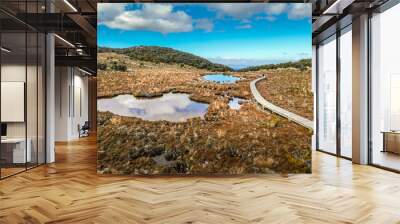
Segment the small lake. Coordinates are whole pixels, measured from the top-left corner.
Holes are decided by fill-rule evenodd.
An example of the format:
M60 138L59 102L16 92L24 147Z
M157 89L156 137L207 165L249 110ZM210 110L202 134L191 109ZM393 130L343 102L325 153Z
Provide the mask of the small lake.
M221 73L217 73L215 74L208 74L203 76L203 79L207 81L210 81L222 84L230 84L234 83L239 80L240 80L240 78L229 75L228 75Z
M183 122L190 118L199 117L203 118L206 113L208 108L208 104L196 102L189 99L190 94L173 93L163 94L163 97L151 98L138 98L131 95L120 95L110 98L98 99L97 104L97 110L101 112L109 111L110 112L121 116L136 117L151 121L158 121L163 120L175 122Z
M230 108L235 110L239 110L241 106L239 102L242 101L243 101L243 99L235 97L232 97L234 98L230 100L228 104Z

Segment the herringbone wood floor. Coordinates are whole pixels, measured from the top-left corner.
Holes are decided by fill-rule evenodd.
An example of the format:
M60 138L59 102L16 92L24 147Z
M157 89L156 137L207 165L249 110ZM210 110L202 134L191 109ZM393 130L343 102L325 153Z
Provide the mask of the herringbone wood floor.
M43 166L19 175L0 181L0 223L172 223L308 223L400 223L400 175L381 170L373 167L353 165L348 161L318 152L313 153L313 175L291 175L287 177L276 175L229 177L160 177L154 178L110 176L97 176L96 171L96 150L94 137L68 144L57 144L57 162L51 165Z

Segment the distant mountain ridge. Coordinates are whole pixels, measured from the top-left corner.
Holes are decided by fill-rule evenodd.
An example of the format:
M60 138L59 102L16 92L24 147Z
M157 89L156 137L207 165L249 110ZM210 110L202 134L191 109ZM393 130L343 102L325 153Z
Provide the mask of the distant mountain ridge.
M245 68L237 70L240 71L244 71L242 72L251 71L256 71L264 69L268 69L287 68L297 68L301 70L303 70L307 68L310 68L312 63L311 60L312 59L301 59L301 60L294 62L288 62L276 64L269 64L256 66L252 66Z
M228 66L222 64L214 63L206 59L196 55L171 48L155 46L135 46L137 47L121 48L116 48L98 47L98 53L112 52L126 55L134 59L143 61L147 61L157 63L171 63L188 65L194 67L201 69L206 69L211 71L220 72L235 71L234 69ZM302 59L295 62L288 62L276 64L268 64L255 66L251 66L244 68L240 69L236 69L236 71L243 72L250 71L256 71L264 69L290 68L288 67L297 68L303 70L311 66L311 59Z
M98 50L99 53L108 52L113 52L126 55L134 59L139 60L152 62L159 63L169 63L182 64L192 66L201 69L205 69L218 72L233 71L233 69L225 65L210 62L210 61L201 57L185 52L177 50L170 48L154 46L136 46L138 47L120 48L106 48L100 47Z

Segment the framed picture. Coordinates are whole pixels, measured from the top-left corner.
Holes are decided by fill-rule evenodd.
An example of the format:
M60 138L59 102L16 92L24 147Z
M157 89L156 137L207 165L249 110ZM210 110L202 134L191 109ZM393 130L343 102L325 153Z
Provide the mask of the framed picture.
M313 108L313 97L311 87L311 4L246 3L236 4L219 3L205 4L178 3L174 4L160 3L101 3L98 8L98 173L135 175L174 174L207 175L212 174L311 173L311 145Z

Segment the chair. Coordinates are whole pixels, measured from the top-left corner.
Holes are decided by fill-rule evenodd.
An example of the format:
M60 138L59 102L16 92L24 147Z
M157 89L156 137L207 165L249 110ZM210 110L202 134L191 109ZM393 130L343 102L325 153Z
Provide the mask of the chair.
M79 124L78 126L79 134L79 138L84 137L85 137L89 136L89 132L90 126L89 121L85 121L85 122L82 126L81 128Z

